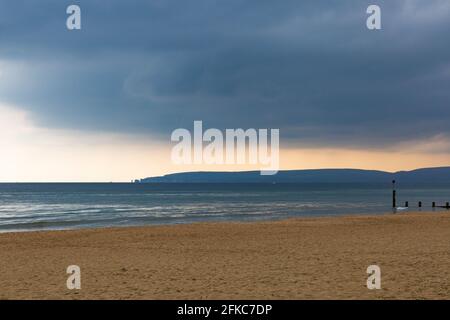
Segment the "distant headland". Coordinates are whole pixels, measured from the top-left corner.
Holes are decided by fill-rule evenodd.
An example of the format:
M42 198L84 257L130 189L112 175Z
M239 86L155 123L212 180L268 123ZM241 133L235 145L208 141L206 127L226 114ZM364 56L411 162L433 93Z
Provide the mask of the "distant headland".
M402 183L450 183L450 167L436 167L434 168L424 168L408 171L389 172L374 170L348 169L321 169L299 170L291 170L279 171L278 174L271 176L260 175L260 171L220 172L186 172L169 174L162 176L145 178L140 180L136 180L137 183L385 183L395 179Z

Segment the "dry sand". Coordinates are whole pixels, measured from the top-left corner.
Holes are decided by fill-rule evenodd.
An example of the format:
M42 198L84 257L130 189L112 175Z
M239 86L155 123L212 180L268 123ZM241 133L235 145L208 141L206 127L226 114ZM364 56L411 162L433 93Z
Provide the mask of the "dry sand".
M166 226L0 234L0 299L241 299L440 299L450 299L450 213L409 213L396 215L291 219L283 221L250 223L205 223L188 225ZM66 267L73 264L81 266L81 291L69 291L66 286ZM368 290L366 268L373 264L380 265L382 274L382 290Z

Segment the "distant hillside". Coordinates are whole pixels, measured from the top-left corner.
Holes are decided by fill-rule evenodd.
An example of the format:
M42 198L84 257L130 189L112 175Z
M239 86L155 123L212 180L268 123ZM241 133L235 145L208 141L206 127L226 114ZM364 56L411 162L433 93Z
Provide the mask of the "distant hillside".
M262 176L259 171L231 172L190 172L170 174L158 177L151 177L140 180L141 183L274 183L359 183L363 182L374 183L386 183L393 179L397 179L400 183L450 183L450 167L440 167L438 168L426 168L409 171L401 171L393 173L373 170L345 169L329 169L299 170L279 171L278 174L271 176Z

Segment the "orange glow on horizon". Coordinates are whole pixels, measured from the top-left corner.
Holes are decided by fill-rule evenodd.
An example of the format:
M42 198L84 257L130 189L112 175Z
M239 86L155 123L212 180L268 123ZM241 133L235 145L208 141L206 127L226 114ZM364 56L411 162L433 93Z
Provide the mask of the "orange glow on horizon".
M147 137L127 135L47 129L34 126L25 113L14 108L0 106L0 125L2 129L0 139L0 182L127 182L131 180L177 172L198 171L231 171L260 170L259 165L175 165L171 163L171 149L173 145L170 141L164 143ZM404 144L388 150L361 150L357 149L300 147L280 149L280 170L338 168L374 169L388 171L409 170L423 167L450 166L450 153L439 150L449 150L450 143L443 137L436 137L427 141Z

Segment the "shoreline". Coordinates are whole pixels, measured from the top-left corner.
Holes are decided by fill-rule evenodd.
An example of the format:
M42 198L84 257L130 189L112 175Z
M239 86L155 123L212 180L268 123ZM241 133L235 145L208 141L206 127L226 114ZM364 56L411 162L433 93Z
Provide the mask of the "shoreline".
M186 224L93 228L69 230L15 232L0 233L0 299L450 299L450 214L443 211L415 211L394 214L362 215L342 215L322 217L302 217L279 220L238 222L198 222ZM373 264L379 265L382 273L382 290L368 290L366 268ZM68 290L66 286L67 277L66 270L69 265L80 265L82 290Z
M278 222L294 220L313 219L317 219L359 217L367 217L393 215L402 215L409 214L407 215L422 214L439 214L448 212L450 216L450 211L443 208L435 208L434 212L430 210L415 211L401 210L397 212L367 213L335 214L307 214L299 216L293 216L281 218L265 218L250 220L232 220L234 219L218 221L220 220L209 220L189 222L157 223L142 224L118 226L101 226L66 228L43 229L27 230L19 230L15 229L9 230L0 228L0 235L15 233L22 234L44 232L42 233L57 232L64 232L88 230L131 229L136 228L159 227L182 226L186 225L209 224L252 224Z

